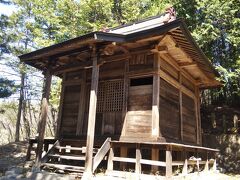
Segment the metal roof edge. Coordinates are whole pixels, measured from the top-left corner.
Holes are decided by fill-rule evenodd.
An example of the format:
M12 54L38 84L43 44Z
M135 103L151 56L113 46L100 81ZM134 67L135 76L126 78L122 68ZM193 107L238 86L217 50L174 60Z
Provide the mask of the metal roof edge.
M161 35L161 34L170 30L174 28L180 27L182 20L181 22L181 18L179 18L171 22L167 23L163 25L158 26L151 29L147 29L142 31L136 32L135 32L131 34L126 35L126 41L132 41L136 39L140 36L144 38L145 35L145 37L151 35L152 35L156 33L156 35Z
M110 31L113 30L121 29L122 28L136 24L142 23L147 21L150 20L161 17L162 16L166 14L167 13L161 13L161 14L154 16L149 17L144 19L139 20L139 21L128 23L121 25L111 28L109 28Z

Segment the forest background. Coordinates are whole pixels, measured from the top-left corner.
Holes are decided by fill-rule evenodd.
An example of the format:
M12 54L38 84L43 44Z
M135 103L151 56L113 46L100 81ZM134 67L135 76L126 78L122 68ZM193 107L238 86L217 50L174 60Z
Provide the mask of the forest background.
M14 9L10 15L6 15L0 12L0 115L0 145L15 141L23 140L36 136L42 93L43 75L35 69L25 65L19 61L18 56L25 53L79 36L89 32L99 30L124 24L160 14L164 12L165 7L171 3L177 11L177 17L184 18L188 27L197 43L218 71L220 75L219 79L223 82L223 86L215 89L201 91L202 102L202 106L228 107L240 110L240 8L240 0L234 0L157 0L55 0L0 0L0 5L8 6ZM50 101L50 106L46 132L47 136L54 136L55 132L60 91L61 91L61 80L54 76L52 85Z

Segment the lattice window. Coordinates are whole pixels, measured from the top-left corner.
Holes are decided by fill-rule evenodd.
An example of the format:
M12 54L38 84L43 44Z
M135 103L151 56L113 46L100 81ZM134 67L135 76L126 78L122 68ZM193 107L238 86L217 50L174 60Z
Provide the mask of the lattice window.
M105 96L104 98L105 90L105 82L100 82L98 86L98 90L97 101L97 112L104 112L104 100Z
M120 111L122 110L123 102L123 81L119 81L121 80L117 81L109 81L106 85L106 106L105 111L111 111L109 112L116 111Z
M101 82L99 85L98 91L97 108L97 112L109 112L120 111L122 110L124 94L123 89L123 80L118 80L116 81L111 81Z

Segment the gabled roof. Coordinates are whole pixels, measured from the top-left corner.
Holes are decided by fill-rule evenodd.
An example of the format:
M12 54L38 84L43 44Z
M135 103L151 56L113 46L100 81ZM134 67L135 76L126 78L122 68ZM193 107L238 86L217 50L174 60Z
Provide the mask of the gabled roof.
M155 37L163 36L167 34L171 36L176 45L190 58L195 62L198 66L209 78L214 79L218 74L208 59L197 45L187 28L187 27L183 19L180 18L168 23L163 23L163 15L153 17L145 20L111 29L109 32L102 32L98 31L94 32L72 39L47 47L19 56L20 60L25 62L25 63L42 70L46 69L50 61L55 60L61 57L68 55L79 53L83 51L87 51L89 49L89 45L94 44L104 44L113 42L122 44L136 42L142 39L146 39L151 37ZM219 85L219 82L212 86Z

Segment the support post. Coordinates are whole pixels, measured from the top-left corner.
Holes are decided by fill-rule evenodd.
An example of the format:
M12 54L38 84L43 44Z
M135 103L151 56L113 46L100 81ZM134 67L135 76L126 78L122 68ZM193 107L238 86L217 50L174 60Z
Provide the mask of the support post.
M44 87L42 99L41 111L41 115L40 120L38 126L38 133L37 142L36 159L35 166L38 168L40 165L40 161L42 156L42 152L44 141L44 136L46 123L48 115L48 104L50 93L51 81L52 77L49 70L47 70L44 74Z
M209 164L208 155L208 151L207 153L207 157L204 169L204 171L208 171L209 169Z
M217 167L216 158L215 156L212 168L212 171L216 172L217 171Z
M129 84L128 71L129 73L129 60L128 58L125 62L124 77L124 100L123 105L122 116L123 126L121 134L121 136L125 136L126 132L124 131L126 131L126 127L127 113L128 98Z
M200 101L200 94L199 87L196 87L196 95L197 99L196 97L197 103L197 118L198 132L198 141L199 145L202 145L202 134L201 125L201 121L200 106L201 102Z
M180 120L180 138L182 142L183 140L183 113L182 110L183 112L182 108L183 110L182 105L182 91L183 90L179 89L179 106ZM180 70L179 72L179 82L182 87L182 75Z
M167 146L166 151L166 177L167 179L171 179L172 175L172 147L171 146Z
M182 172L182 175L187 175L188 171L188 165L187 152L184 150L183 152L184 164Z
M85 177L88 177L92 175L93 171L93 149L94 141L95 123L96 115L97 97L98 85L99 71L99 67L97 63L98 57L97 59L96 49L94 46L92 56L93 63L92 74L91 85L90 100L89 107L88 122L87 139L86 146L86 150L85 173L84 171Z
M137 144L136 149L136 161L135 168L135 172L139 180L139 177L141 173L141 165L140 160L141 162L141 157L140 144Z
M152 148L152 152L151 157L152 155L151 159L157 161L159 161L159 149L157 148ZM159 171L157 170L159 169L158 166L153 166L152 164L151 169L153 172Z
M158 73L157 73L153 75L153 88L152 105L152 136L158 138L160 134L159 121L159 102L160 84L160 77ZM158 72L159 72L160 66L160 58L158 53L155 53L154 56L154 69Z
M120 157L127 157L128 151L127 147L120 147ZM126 163L124 162L120 162L120 169L123 171L127 170L126 169Z
M113 169L113 162L114 154L113 147L111 147L109 153L108 161L107 168L107 172L111 172Z

